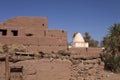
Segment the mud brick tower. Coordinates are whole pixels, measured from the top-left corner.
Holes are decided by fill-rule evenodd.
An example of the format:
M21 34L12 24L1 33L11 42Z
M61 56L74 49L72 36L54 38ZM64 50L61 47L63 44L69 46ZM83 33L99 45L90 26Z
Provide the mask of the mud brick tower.
M1 23L0 24L0 43L3 44L22 44L26 46L27 50L31 51L35 51L50 52L56 52L60 50L66 50L67 48L67 32L63 30L48 30L48 19L45 17L29 17L23 16L25 17L15 17L7 20Z

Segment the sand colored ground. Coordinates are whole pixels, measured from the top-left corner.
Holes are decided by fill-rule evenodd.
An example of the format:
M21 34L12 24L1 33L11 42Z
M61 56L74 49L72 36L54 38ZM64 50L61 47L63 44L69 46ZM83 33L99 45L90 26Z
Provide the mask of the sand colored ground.
M105 71L105 76L103 80L120 80L120 74L116 74L111 72Z

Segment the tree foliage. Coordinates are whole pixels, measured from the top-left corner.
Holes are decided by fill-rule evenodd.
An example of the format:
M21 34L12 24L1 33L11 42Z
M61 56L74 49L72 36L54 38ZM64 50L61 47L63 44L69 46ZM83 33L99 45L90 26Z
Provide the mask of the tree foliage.
M87 32L83 33L85 34L84 38L85 42L88 42L89 43L89 47L98 47L99 42L96 40L92 39L89 33Z
M102 46L106 48L105 49L103 56L102 54L102 59L105 63L105 68L106 68L114 72L120 72L120 24L116 24L112 25L109 29L109 30L108 34L104 37L102 42Z
M107 52L116 53L114 55L118 54L119 52L120 54L120 24L116 24L112 25L109 29L109 34L108 32L107 36L104 37L102 42L102 46L106 48L107 50Z
M119 73L120 71L120 55L116 56L114 56L110 54L106 53L108 54L103 54L102 57L103 62L104 60L105 65L105 69L108 70L113 71L111 72Z

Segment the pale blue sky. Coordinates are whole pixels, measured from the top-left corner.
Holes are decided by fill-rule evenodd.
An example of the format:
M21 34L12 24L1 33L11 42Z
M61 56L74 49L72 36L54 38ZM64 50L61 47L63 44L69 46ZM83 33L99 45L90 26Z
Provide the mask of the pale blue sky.
M49 29L63 29L67 31L68 31L68 41L70 42L72 39L72 34L75 32L79 32L82 34L84 34L84 32L89 32L92 37L97 40L101 41L102 39L107 33L109 26L113 25L115 23L119 23L120 21L120 0L0 0L0 22L1 22L15 16L37 16L48 17L49 23Z

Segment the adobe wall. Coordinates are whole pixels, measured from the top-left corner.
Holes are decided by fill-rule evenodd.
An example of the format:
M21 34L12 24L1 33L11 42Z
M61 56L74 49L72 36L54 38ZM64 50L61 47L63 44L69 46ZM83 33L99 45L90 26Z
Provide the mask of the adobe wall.
M10 72L10 78L14 78L18 80L22 80L19 78L22 78L24 80L107 80L105 79L107 75L104 71L104 64L101 60L100 57L96 57L88 58L92 56L90 56L83 59L84 58L80 58L85 56L76 55L78 56L76 58L75 55L71 54L70 56L65 55L67 56L56 54L45 54L42 56L38 55L38 56L18 55L15 55L10 57L11 60L14 60L9 63L10 68L11 67L18 68L21 66L23 67L22 72L15 72L17 73ZM4 80L5 78L5 61L2 61L1 58L1 54L0 57L0 72L1 70L0 76L0 80ZM17 74L22 73L21 77L17 77L20 76ZM15 62L14 62L15 60L20 60ZM15 77L13 77L17 75L19 76Z
M0 75L0 80L5 80L5 62L0 62L0 72L1 70Z
M73 54L79 55L92 56L99 56L100 52L101 54L103 50L100 48L69 48L69 51Z
M46 37L62 37L66 38L67 36L67 31L61 30L47 30L46 33Z
M39 46L29 45L31 46L26 46L26 48L27 48L29 52L36 52L37 51L47 53L56 53L60 50L66 50L67 48L67 46Z
M22 61L15 63L10 63L10 66L16 66L14 67L19 66L23 66L23 68L22 77L21 75L22 79L20 79L20 77L15 75L17 75L17 72L13 74L11 71L10 76L12 79L20 80L69 80L71 71L70 70L69 68L71 64L71 62L67 60L66 61L58 60L53 61L55 62L50 62L50 60L48 59L40 59L42 60L38 59L39 60L35 59L37 60L28 60ZM5 80L5 64L4 62L0 62L0 71L2 71L0 74L0 80Z
M45 31L46 30L42 30L35 28L30 28L28 29L23 29L19 30L21 35L20 36L24 37L28 35L28 34L32 34L33 37L44 37Z
M19 16L21 17L17 17L11 18L7 20L2 23L3 26L12 27L16 27L20 28L21 27L26 28L24 27L30 28L30 27L34 28L32 27L36 28L35 27L42 30L48 30L48 19L45 17L25 17Z
M34 50L41 51L45 51L45 52L49 51L49 52L53 51L57 51L62 49L66 50L67 48L67 31L61 30L48 30L48 20L47 18L35 17L16 17L14 18L8 19L8 20L3 22L3 23L0 24L0 43L5 44L22 44L26 46L29 52L30 51Z
M0 30L6 30L7 31L7 35L2 35L2 31L0 32L0 36L13 37L14 36L12 32L13 31L15 30L18 31L18 35L16 36L19 36L24 37L28 35L26 34L32 34L32 36L40 37L44 37L45 33L45 30L43 30L35 28L23 28L9 27L1 27Z
M38 45L38 38L34 38L26 37L1 37L1 41L0 42L6 44L18 44L31 45L29 44L34 45Z
M9 44L22 44L26 46L28 51L39 51L48 52L46 51L51 52L53 51L56 52L60 50L66 50L67 48L67 41L61 38L56 39L58 38L43 37L42 38L34 37L1 37L0 43Z
M54 37L59 38L66 38L67 40L67 31L61 30L42 30L35 28L31 28L27 29L21 29L19 30L21 35L19 36L27 36L24 34L29 34L30 33L34 35L32 36L41 37L47 37L56 38Z
M26 36L26 34L29 34L29 32L25 31L25 32L21 30L18 31L18 35L16 36L13 35L11 31L12 30L14 29L8 29L10 30L4 29L7 30L7 35L3 36L2 35L1 33L0 37L1 35L1 42L0 40L1 43L10 44L14 43L17 44L27 44L31 45L29 44L33 45L31 44L38 45L67 45L67 33L65 30L64 33L61 31L52 31L54 32L47 30L46 31L42 30L38 32L37 31L39 30L31 31L30 34L34 34L31 36ZM14 30L16 30L15 28ZM52 35L54 36L51 36Z

